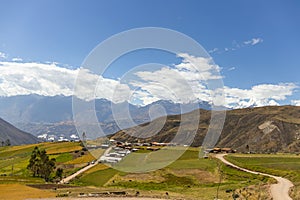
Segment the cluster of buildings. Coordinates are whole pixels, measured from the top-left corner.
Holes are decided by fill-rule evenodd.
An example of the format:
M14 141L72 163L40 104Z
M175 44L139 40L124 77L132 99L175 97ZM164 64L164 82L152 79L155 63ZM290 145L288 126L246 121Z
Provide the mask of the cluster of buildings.
M113 140L109 140L112 141L116 144L115 145L121 148L129 149L133 147L138 148L136 149L140 149L140 147L156 147L173 146L177 146L177 144L171 143L161 143L157 142L141 143L140 142L134 143L122 142Z
M107 149L109 150L105 152L104 155L101 156L99 160L100 163L107 163L114 164L120 162L123 158L131 153L131 151L127 149L119 148L121 147L113 146L115 147L111 147L111 149Z
M215 148L211 149L206 149L205 152L208 153L236 153L236 150L235 150L231 148Z
M161 149L161 147L168 146L176 146L175 144L169 143L157 143L159 142L143 143L138 142L136 143L122 142L114 140L115 139L110 139L109 141L100 145L99 147L103 149L106 149L106 152L100 157L99 162L103 163L107 163L114 164L120 162L124 157L128 155L132 152L135 152L139 150L144 149L142 150L156 151ZM94 146L95 148L99 148L95 145ZM93 146L88 146L89 149Z
M39 135L36 137L42 141L47 142L67 142L71 141L78 142L80 141L80 139L77 135L73 134L69 136L61 135L59 135L49 134L46 133L44 134Z

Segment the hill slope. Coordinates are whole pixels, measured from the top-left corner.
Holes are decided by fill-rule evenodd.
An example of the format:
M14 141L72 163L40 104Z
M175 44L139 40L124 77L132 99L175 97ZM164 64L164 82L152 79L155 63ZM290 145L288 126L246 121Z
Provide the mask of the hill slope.
M9 139L11 144L12 145L29 144L38 142L37 138L30 134L22 131L18 129L12 125L0 118L0 141L7 141L5 140Z
M298 152L300 151L300 107L290 106L277 106L273 107L268 107L250 108L227 111L226 118L222 132L222 133L216 146L233 148L243 152L249 151L260 152ZM175 115L173 116L168 116L164 127L154 136L143 139L143 141L148 142L154 141L161 142L170 142L178 131L179 125L184 130L188 130L191 125L192 121L184 124L180 125L180 115ZM201 146L208 129L211 115L210 111L200 109L200 119L197 133L191 146ZM143 135L144 138L148 131L151 132L151 130L143 131L143 133L137 133L138 128L132 128L130 129L126 129L126 135L124 131L117 132L112 138L123 141L135 141L138 139L130 135ZM162 120L158 119L153 121L153 127ZM182 137L182 143L184 143L185 137ZM198 110L193 112L199 112Z

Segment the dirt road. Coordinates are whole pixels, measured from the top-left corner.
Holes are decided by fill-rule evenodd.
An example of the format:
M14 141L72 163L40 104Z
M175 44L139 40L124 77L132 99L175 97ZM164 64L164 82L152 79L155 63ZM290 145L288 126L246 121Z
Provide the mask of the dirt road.
M266 176L273 178L277 180L277 182L276 184L272 184L270 188L270 192L273 199L274 200L292 200L292 199L289 195L289 191L292 186L293 188L293 186L292 182L287 179L280 177L268 174L262 173L257 172L245 169L237 166L224 159L224 156L227 154L217 154L216 157L217 158L227 165L231 166L235 168L249 173Z
M98 164L98 162L100 158L93 164L89 164L89 165L85 167L73 174L63 179L58 183L62 184L67 183L71 180L75 178L77 176L91 168ZM112 148L113 147L111 147L107 149L104 153L105 156Z
M91 164L85 167L73 174L63 179L58 183L62 184L67 183L71 180L73 179L80 174L95 166L96 164L97 166L97 162L93 164Z

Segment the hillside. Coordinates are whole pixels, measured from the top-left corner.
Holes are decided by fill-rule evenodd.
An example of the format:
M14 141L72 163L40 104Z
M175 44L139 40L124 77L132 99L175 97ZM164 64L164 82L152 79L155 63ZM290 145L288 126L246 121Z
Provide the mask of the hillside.
M236 149L241 152L245 152L249 151L270 153L275 152L300 152L300 107L290 106L270 106L268 107L250 108L227 111L226 118L222 132L222 133L216 146L223 147L228 147ZM180 125L180 115L175 115L173 116L168 116L164 127L154 136L145 138L145 136L149 131L151 134L151 127L156 127L156 124L160 123L161 119L153 120L153 126L149 127L147 131L143 130L142 133L137 132L138 127L126 129L127 135L122 130L112 136L113 139L132 142L138 139L129 135L142 135L145 139L142 141L149 142L155 141L160 142L170 142L177 132ZM205 135L206 135L210 121L211 113L210 111L200 109L200 118L198 130L192 146L201 146ZM189 130L192 120L190 121L181 125L182 130ZM185 137L181 136L182 143L184 143ZM193 112L199 112L198 110Z
M11 144L12 145L29 144L36 143L38 142L37 138L30 134L22 131L18 129L12 125L0 118L0 142L3 141L5 141L9 139Z

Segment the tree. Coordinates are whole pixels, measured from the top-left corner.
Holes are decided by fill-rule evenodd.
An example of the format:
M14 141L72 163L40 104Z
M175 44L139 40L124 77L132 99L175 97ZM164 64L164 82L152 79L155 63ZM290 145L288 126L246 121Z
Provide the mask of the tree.
M250 153L250 147L247 143L246 147L247 153Z
M1 141L2 148L4 146L5 142L3 141Z
M42 150L40 153L40 166L39 164L40 169L40 173L41 177L45 179L45 181L49 181L50 176L53 171L54 171L55 167L55 160L54 158L50 159L49 160L49 156L47 155L45 150Z
M29 163L27 167L27 169L31 170L33 173L33 175L34 177L39 175L39 172L40 168L39 170L40 160L40 152L37 146L36 146L33 151L31 155L31 157L29 161Z
M54 171L55 167L55 162L56 162L54 158L50 159L45 150L40 151L38 148L39 147L35 147L31 155L27 169L31 170L33 172L33 176L39 176L43 178L48 182L50 180L51 174Z
M56 175L55 176L61 180L63 175L63 169L62 168L58 168L56 171Z
M8 138L5 142L6 147L7 146L10 146L11 144L10 140Z

